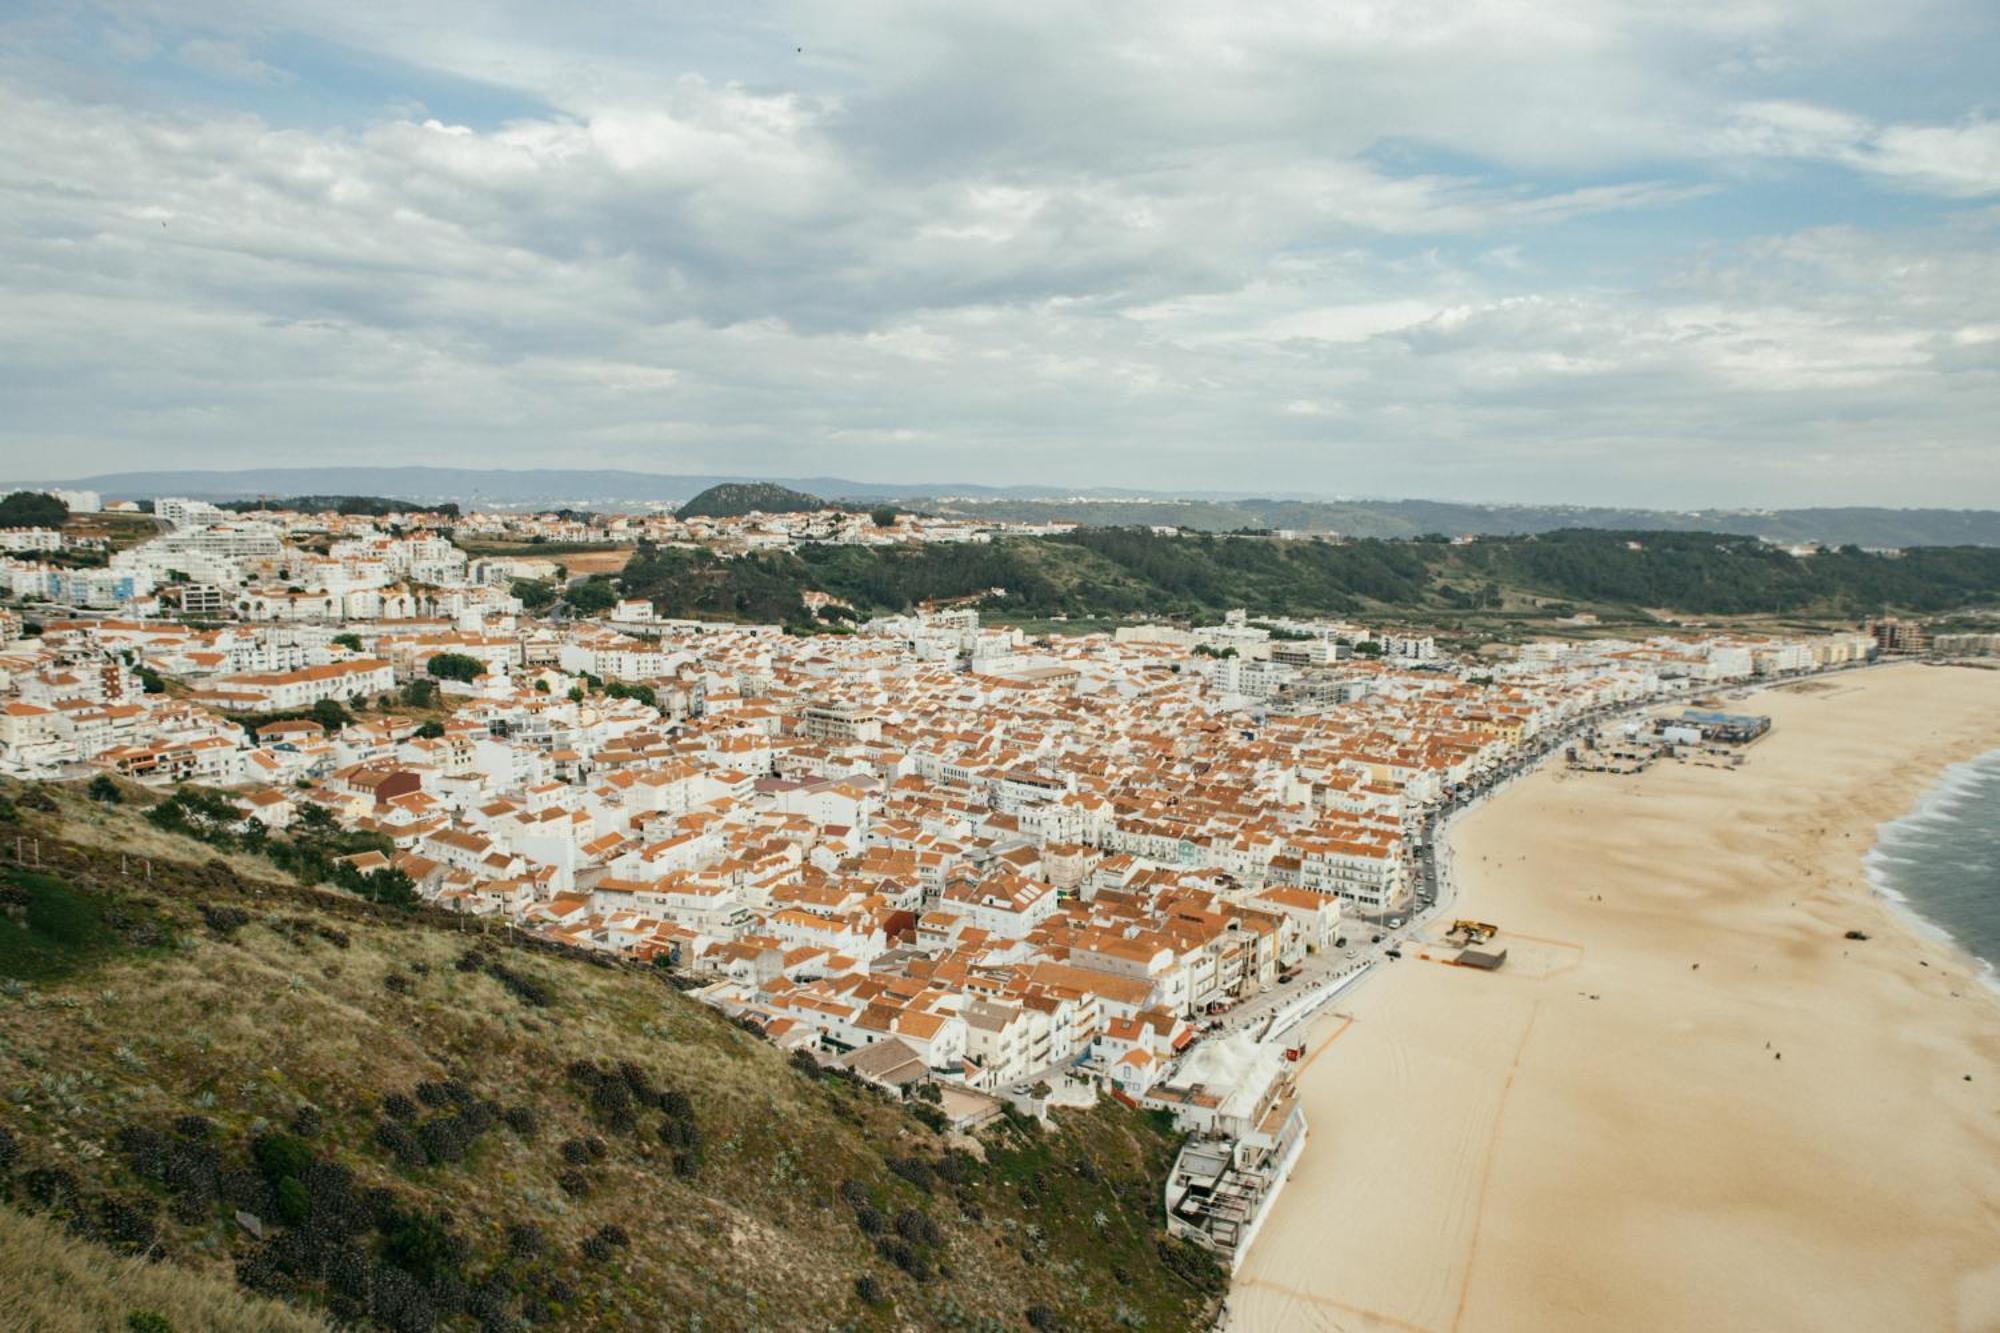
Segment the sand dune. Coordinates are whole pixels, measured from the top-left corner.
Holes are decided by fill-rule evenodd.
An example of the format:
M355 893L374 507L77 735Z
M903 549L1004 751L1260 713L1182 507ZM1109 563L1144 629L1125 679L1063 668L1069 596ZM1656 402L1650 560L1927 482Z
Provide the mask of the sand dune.
M1293 1180L1240 1272L1231 1302L1234 1329L2000 1329L2000 1002L1961 953L1911 933L1861 878L1875 825L1908 809L1943 766L2000 745L2000 673L1909 665L1758 696L1777 726L1737 772L1662 764L1639 778L1542 772L1464 819L1454 835L1465 914L1502 924L1511 964L1492 976L1411 957L1385 968L1310 1032L1311 1062L1300 1076L1314 1135Z

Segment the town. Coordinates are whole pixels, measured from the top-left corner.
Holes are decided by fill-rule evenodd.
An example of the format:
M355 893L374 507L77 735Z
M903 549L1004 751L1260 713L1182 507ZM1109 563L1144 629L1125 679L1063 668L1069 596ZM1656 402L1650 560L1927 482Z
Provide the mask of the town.
M1886 646L1878 633L1753 638L1722 633L1527 643L1505 656L1458 660L1416 629L1233 612L1214 625L1143 624L1050 639L982 621L976 599L853 621L850 633L796 636L775 625L661 619L650 602L607 593L597 609L528 607L520 582L565 578L549 560L471 555L458 544L476 533L563 543L607 530L749 550L766 540L978 540L979 534L896 516L801 515L577 526L558 517L457 524L450 538L422 516L232 514L195 501L160 501L161 533L85 568L7 561L13 605L0 612L0 771L21 779L83 781L109 801L127 781L173 794L153 811L160 825L311 869L356 892L433 908L666 969L691 992L791 1052L909 1096L955 1126L1109 1096L1169 1115L1192 1137L1168 1189L1173 1228L1240 1258L1308 1130L1291 1096L1285 1032L1370 967L1396 959L1399 933L1444 904L1434 842L1443 815L1621 713L1693 702L1747 683L1867 664ZM1690 743L1722 725L1690 716Z

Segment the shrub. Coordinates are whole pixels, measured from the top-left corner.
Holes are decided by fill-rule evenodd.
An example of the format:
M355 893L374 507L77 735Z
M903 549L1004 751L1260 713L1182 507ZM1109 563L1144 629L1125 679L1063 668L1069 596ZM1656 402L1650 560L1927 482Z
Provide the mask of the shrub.
M1059 1319L1055 1311L1046 1305L1038 1304L1029 1307L1024 1314L1029 1327L1040 1333L1052 1333L1060 1327Z
M153 1311L135 1311L127 1315L125 1323L128 1333L175 1333L174 1326L165 1316Z
M486 672L486 667L480 659L471 655L447 652L435 655L426 662L426 671L431 677L462 682L470 682Z
M913 1244L936 1245L942 1241L941 1233L930 1217L915 1208L907 1208L898 1213L895 1224L897 1234Z
M516 1134L525 1139L531 1139L536 1136L539 1127L537 1115L532 1108L525 1106L514 1106L506 1109L501 1116L505 1122Z
M14 1135L5 1126L0 1126L0 1174L10 1171L19 1158L19 1147Z
M292 1132L302 1138L313 1138L318 1136L323 1128L323 1118L321 1112L314 1106L307 1104L297 1108L291 1121Z
M866 1306L879 1306L886 1298L886 1293L880 1281L871 1274L864 1274L856 1279L855 1287L857 1296Z
M535 1259L547 1250L546 1235L540 1226L532 1223L518 1223L508 1226L506 1234L508 1253L517 1260Z
M287 1225L298 1226L305 1221L310 1210L310 1196L301 1181L294 1177L285 1177L277 1183L275 1195L278 1215Z
M927 1193L933 1188L933 1171L930 1165L921 1158L886 1158L886 1164L892 1172Z
M377 1124L374 1137L378 1144L393 1154L401 1165L411 1167L421 1167L428 1164L429 1158L414 1132L402 1121L386 1118Z
M226 938L233 935L235 931L250 921L250 914L242 908L226 905L202 904L199 910L205 924L215 933Z
M86 786L86 794L91 800L102 803L115 805L123 803L123 796L115 781L106 774L99 774Z
M286 1179L303 1177L313 1160L310 1146L297 1137L278 1132L270 1132L257 1137L252 1146L252 1155L264 1177L276 1188Z
M417 1105L406 1096L400 1093L391 1093L382 1101L382 1108L385 1113L400 1120L413 1119L419 1112Z

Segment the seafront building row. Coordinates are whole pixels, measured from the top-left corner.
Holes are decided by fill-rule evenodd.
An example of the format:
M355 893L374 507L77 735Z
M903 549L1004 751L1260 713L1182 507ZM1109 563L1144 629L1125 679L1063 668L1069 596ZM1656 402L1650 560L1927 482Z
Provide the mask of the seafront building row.
M1439 805L1553 730L1598 711L1867 659L1875 645L1865 634L1783 640L1718 636L1532 643L1505 660L1449 661L1428 638L1335 621L1249 619L1038 641L956 606L875 619L849 634L796 638L769 626L668 621L628 601L591 620L538 620L450 541L353 525L305 549L292 531L246 532L242 520L192 511L122 567L237 579L225 600L247 619L204 627L165 617L151 587L108 615L49 620L30 638L18 613L0 611L0 770L33 778L113 774L159 787L187 781L225 790L244 820L279 834L306 820L380 835L354 869L395 872L438 907L678 970L706 1001L788 1047L893 1088L929 1081L953 1091L949 1115L972 1120L1007 1101L1029 1111L1099 1091L1170 1111L1204 1146L1178 1168L1169 1207L1179 1227L1227 1250L1244 1242L1303 1137L1283 1062L1253 1043L1201 1040L1214 1015L1274 988L1339 941L1344 916L1380 919L1411 901L1416 832ZM471 666L439 679L440 658Z

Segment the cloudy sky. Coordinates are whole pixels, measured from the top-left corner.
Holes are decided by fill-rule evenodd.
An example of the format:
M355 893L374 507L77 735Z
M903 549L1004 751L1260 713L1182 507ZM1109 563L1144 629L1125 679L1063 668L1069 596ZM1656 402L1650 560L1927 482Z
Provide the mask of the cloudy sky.
M1301 4L982 0L635 3L10 0L0 22L0 471L22 478L141 468L343 463L625 467L657 471L1681 505L1843 503L2000 507L2000 19L1991 0L1324 0Z

